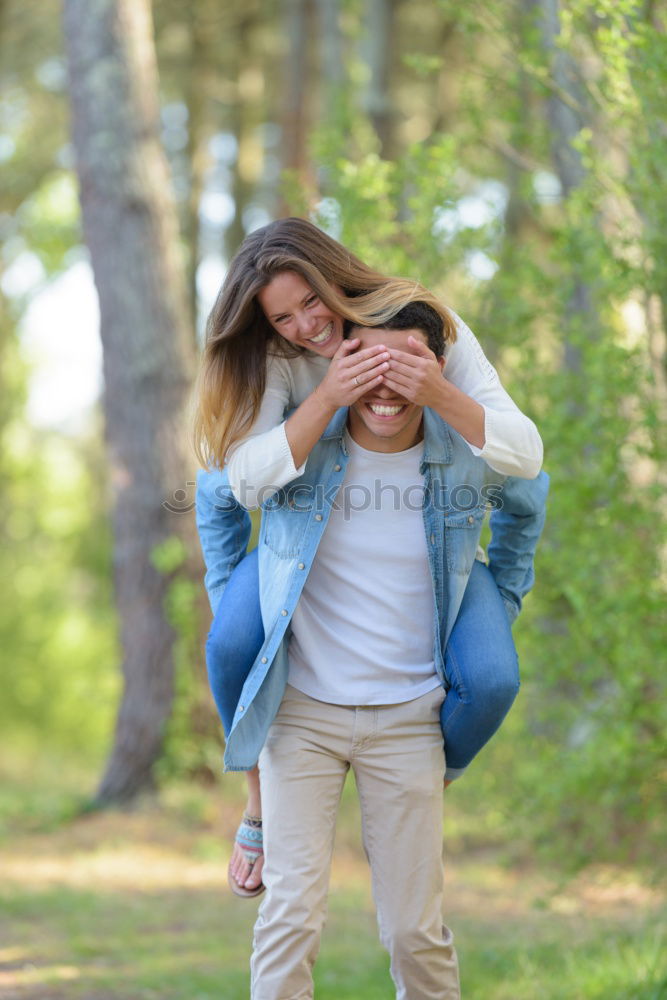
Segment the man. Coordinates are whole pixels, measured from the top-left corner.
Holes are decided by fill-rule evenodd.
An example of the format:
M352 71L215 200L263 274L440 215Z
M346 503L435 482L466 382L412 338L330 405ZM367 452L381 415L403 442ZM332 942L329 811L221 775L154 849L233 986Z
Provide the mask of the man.
M513 616L532 581L532 557L543 524L546 476L533 481L505 480L472 455L469 446L434 415L400 393L401 380L374 388L334 418L308 460L304 474L265 503L259 545L260 579L265 641L244 687L227 744L227 768L248 770L259 759L262 782L266 893L256 925L252 963L252 995L257 1000L312 997L312 972L324 918L337 806L347 771L353 768L360 794L365 848L370 861L381 939L391 956L391 971L399 998L459 998L458 970L451 932L442 924L441 808L445 760L439 718L445 687L442 652L457 615L475 557L487 498L503 502L492 516L491 570ZM380 329L353 329L363 348L377 343L443 365L442 322L429 306L413 302ZM456 496L465 496L462 510Z

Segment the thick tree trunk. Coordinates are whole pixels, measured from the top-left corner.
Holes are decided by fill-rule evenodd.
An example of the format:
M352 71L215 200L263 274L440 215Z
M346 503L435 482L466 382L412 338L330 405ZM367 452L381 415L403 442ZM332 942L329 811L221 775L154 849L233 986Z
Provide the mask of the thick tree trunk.
M69 64L74 136L85 230L99 295L104 362L106 424L114 508L116 596L122 636L124 687L113 748L98 794L100 803L128 800L151 785L173 696L173 634L163 607L169 580L152 565L152 551L167 538L179 533L188 547L193 529L191 518L175 515L161 505L187 481L184 406L194 364L193 338L187 322L187 299L178 251L177 226L166 161L158 139L157 75L148 0L64 0L64 25Z

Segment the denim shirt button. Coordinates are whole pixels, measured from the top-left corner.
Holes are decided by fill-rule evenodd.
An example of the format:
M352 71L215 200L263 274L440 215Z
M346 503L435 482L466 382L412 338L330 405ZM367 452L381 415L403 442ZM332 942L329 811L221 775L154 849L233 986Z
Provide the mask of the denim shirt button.
M283 616L287 616L288 615L288 611L285 609L284 608L281 612L282 617Z
M243 712L244 711L244 707L243 705L239 705L238 708L239 712Z
M338 473L341 469L341 465L340 464L336 464L334 467L334 471Z
M473 524L474 522L474 518L471 514L467 519L469 524Z
M320 514L316 514L315 516L315 520L319 522L323 521L322 520L322 515Z
M431 546L435 544L435 538L434 534L431 534L430 539Z
M298 565L298 569L301 570L302 570L305 568L305 564L302 562L301 561Z
M264 656L264 657L261 658L261 662L264 664L266 664L268 662L268 658Z

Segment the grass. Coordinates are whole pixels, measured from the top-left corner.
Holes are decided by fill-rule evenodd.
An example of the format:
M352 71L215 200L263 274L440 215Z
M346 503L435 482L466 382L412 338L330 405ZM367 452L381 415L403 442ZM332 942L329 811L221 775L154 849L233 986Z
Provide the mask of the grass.
M7 774L0 803L0 994L3 1000L234 1000L248 996L248 964L257 902L237 901L226 886L226 865L241 802L241 786L235 775L225 779L222 790L170 786L159 802L147 801L133 811L72 816L81 785L81 776L61 769L59 781L41 787L39 774L29 782ZM464 1000L667 1000L666 902L660 892L627 869L593 868L568 881L527 864L521 869L506 864L500 849L463 850L448 859L449 908L446 919L456 932ZM316 970L317 1000L389 1000L394 996L386 956L378 943L366 869L357 834L358 819L353 784L347 786L339 829L328 921ZM47 805L40 823L39 799Z

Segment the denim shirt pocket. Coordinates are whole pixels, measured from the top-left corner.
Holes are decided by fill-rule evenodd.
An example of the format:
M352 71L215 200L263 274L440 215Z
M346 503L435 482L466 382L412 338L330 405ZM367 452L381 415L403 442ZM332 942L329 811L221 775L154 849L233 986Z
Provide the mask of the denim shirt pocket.
M294 559L301 551L308 521L309 505L302 500L296 500L293 493L288 489L282 488L263 505L260 539L277 557L285 559Z
M469 510L449 514L444 517L444 530L448 572L467 575L471 572L477 551L477 547L486 509L477 507Z

